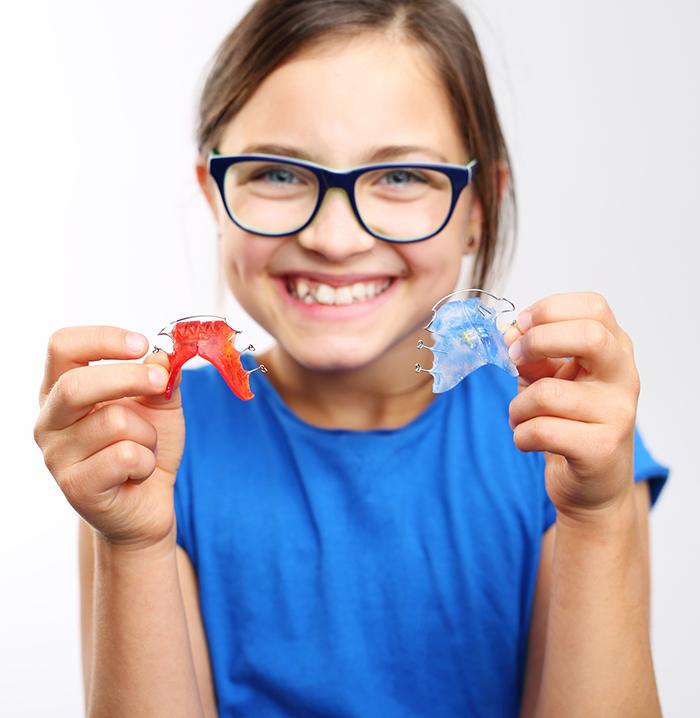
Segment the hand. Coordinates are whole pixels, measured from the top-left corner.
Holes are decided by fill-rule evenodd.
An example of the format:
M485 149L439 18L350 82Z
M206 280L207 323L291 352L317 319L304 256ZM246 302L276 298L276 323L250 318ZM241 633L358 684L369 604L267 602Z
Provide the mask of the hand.
M618 325L604 297L595 293L569 293L552 295L535 303L519 314L516 324L507 330L505 338L519 371L518 394L510 403L510 420L516 446L523 451L544 451L546 463L546 490L559 513L578 519L592 516L601 509L620 505L633 489L633 468L634 432L640 384L630 338Z
M163 542L174 544L175 525L173 489L184 446L185 429L178 381L169 402L163 396L168 374L169 359L164 352L149 355L144 363L88 364L101 359L137 359L148 350L148 341L141 334L142 349L130 349L126 342L128 331L108 326L80 326L59 329L50 337L39 401L41 409L34 428L34 439L43 451L45 462L70 504L107 542L129 548L143 548ZM149 377L154 368L159 381L154 386Z

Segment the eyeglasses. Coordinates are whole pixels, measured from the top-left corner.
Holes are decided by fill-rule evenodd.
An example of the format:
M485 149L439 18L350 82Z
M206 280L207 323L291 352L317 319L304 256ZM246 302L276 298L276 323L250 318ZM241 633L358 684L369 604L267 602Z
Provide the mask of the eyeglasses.
M345 191L357 220L364 230L378 239L393 242L413 242L425 240L439 233L446 225L451 217L461 192L472 181L479 162L473 159L467 165L420 163L389 163L364 165L345 171L336 171L312 162L274 155L256 154L223 156L213 150L209 157L209 171L217 185L229 217L241 229L259 235L274 237L286 236L300 232L313 221L329 189L338 188Z

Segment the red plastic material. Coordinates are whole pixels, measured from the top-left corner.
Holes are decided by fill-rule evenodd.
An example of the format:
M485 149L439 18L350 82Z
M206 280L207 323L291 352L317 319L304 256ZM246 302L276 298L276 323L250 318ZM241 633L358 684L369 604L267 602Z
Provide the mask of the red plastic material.
M249 385L249 372L244 369L240 361L240 353L235 347L233 341L238 331L230 327L223 321L184 321L176 323L170 331L173 341L173 352L168 354L170 361L170 374L165 393L166 399L170 399L174 383L183 364L197 354L215 366L230 388L240 399L248 400L254 397Z

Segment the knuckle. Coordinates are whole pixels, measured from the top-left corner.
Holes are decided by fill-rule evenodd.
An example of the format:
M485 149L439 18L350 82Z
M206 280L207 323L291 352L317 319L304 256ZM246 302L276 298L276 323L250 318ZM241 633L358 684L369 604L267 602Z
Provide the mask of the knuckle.
M537 418L532 421L531 433L533 437L538 444L547 444L551 437L551 432L549 422L542 420L542 418Z
M102 410L103 418L103 423L107 433L118 436L126 434L130 423L130 412L125 406L118 404L110 404Z
M43 455L44 463L48 470L55 476L58 464L57 462L56 453L55 449L50 445L43 448Z
M41 414L33 426L33 438L35 443L41 448L43 443L44 431L42 423L42 419Z
M535 402L540 408L545 409L557 406L560 402L562 394L561 385L555 380L546 378L538 382L539 385L535 394Z
M519 409L520 403L516 400L521 397L519 396L510 402L508 410L508 415L509 421L513 424L519 421Z
M635 400L635 404L641 392L641 379L638 370L634 366L630 376L631 388Z
M636 424L637 411L636 408L636 403L629 405L624 415L622 424L623 430L623 440L631 432L633 432Z
M513 433L513 440L516 447L521 451L525 451L527 447L527 444L524 437L525 435L522 426L516 426Z
M54 475L59 487L71 505L75 506L80 504L84 498L84 484L79 474L74 467L68 467Z
M623 340L627 349L631 355L634 355L635 345L634 347L634 342L632 338L628 333L623 331Z
M623 351L634 361L634 345L633 341L630 336L622 330L620 340Z
M591 351L598 352L606 347L609 339L609 333L603 325L597 321L586 321L583 326L583 338L585 346Z
M611 409L609 414L610 422L610 427L607 434L609 436L615 438L616 443L620 443L629 432L630 428L634 426L636 415L635 407L625 403Z
M64 353L66 330L65 328L59 328L50 335L47 346L47 357L55 357L60 356Z
M139 445L135 442L128 440L118 442L115 446L116 459L119 465L127 469L136 467L139 462L140 454Z
M76 405L76 398L79 392L79 381L75 370L70 370L58 378L53 388L57 403L72 407Z
M590 316L602 319L610 313L610 308L608 302L602 294L595 292L588 292L586 298L588 312Z

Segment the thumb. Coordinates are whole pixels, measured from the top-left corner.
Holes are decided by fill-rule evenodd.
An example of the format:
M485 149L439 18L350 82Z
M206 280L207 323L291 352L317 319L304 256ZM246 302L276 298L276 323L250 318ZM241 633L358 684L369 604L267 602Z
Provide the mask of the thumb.
M161 366L165 378L163 382L163 389L161 393L139 398L141 403L149 407L167 409L178 409L182 406L180 389L181 379L181 371L178 372L174 382L170 399L166 399L165 394L165 390L170 369L170 362L169 355L163 350L156 352L152 352L144 359L143 364L150 366Z

